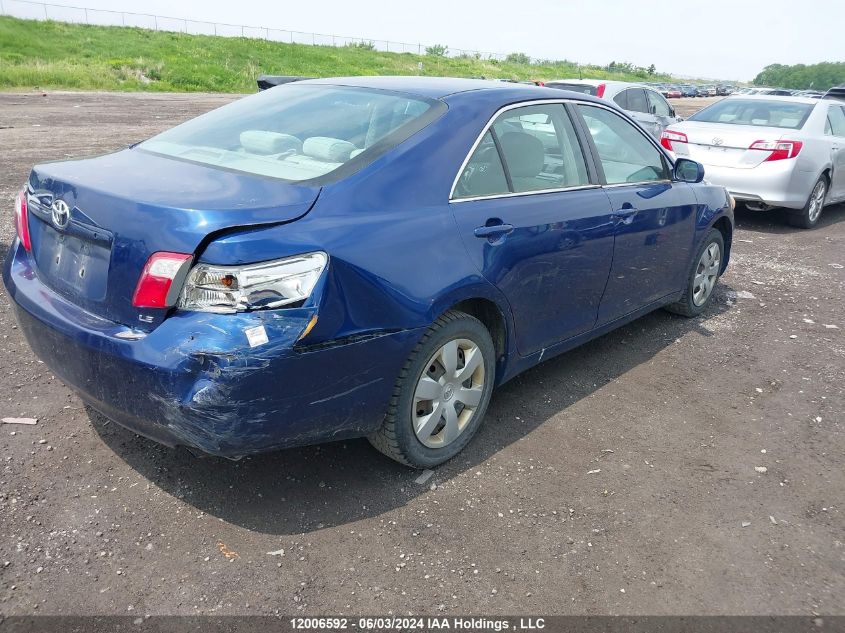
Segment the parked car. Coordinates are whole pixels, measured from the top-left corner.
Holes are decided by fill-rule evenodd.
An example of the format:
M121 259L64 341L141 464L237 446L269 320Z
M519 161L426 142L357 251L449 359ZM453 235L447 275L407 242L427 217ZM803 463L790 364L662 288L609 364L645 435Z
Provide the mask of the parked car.
M658 139L666 127L681 120L663 96L653 89L645 85L614 81L565 79L545 82L546 87L568 90L601 98L615 103L624 110L648 132Z
M729 259L733 223L731 202L723 187L702 183L703 167L691 160L674 160L618 107L591 96L519 84L423 77L361 77L299 81L256 93L114 154L35 166L16 202L17 232L2 272L23 333L38 356L93 408L134 431L162 443L229 457L335 439L366 436L380 451L410 466L431 467L455 455L470 441L482 422L493 388L530 367L662 306L690 317L703 312Z
M669 86L666 93L666 98L680 98L684 95L681 90L678 86Z
M684 85L679 87L683 97L698 97L698 91L696 87L692 85Z
M700 111L681 124L672 126L664 132L661 143L678 157L691 158L705 165L708 181L725 186L735 198L751 209L764 210L774 207L785 207L789 212L787 219L794 226L810 228L816 225L825 206L845 199L845 106L836 100L762 95L754 96L742 95L729 97Z

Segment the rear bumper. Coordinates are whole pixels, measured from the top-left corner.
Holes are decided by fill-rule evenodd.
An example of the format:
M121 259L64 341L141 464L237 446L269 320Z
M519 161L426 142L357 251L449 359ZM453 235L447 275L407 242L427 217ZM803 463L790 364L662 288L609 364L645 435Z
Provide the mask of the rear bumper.
M48 289L37 278L30 259L15 240L2 274L23 332L36 354L66 383L96 409L123 426L163 444L188 446L213 455L232 457L281 448L365 435L375 430L382 421L398 373L423 331L415 330L376 334L353 343L331 345L310 351L299 351L293 347L315 310L306 308L227 315L178 312L138 341L119 338L130 328L92 315ZM265 326L269 342L251 349L243 330L259 325Z
M765 163L749 169L741 169L708 165L705 162L705 179L712 183L724 186L736 200L761 203L765 205L798 209L803 208L819 174L798 170L796 161L785 160Z

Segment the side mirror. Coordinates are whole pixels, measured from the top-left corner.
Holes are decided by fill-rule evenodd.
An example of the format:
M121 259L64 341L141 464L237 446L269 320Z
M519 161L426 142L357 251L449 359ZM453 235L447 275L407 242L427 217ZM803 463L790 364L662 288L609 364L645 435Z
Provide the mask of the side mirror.
M672 117L676 117L676 113L674 109L670 107L670 116Z
M704 166L698 162L688 159L680 158L676 160L674 168L674 179L681 182L694 183L702 182L705 174Z

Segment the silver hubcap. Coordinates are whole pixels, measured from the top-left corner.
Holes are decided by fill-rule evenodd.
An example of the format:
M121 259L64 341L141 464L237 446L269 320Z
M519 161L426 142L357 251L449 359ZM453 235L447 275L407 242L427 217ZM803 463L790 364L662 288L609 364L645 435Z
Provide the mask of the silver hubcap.
M482 353L476 344L467 339L457 339L444 344L429 360L414 393L412 413L415 435L428 448L442 448L454 442L470 424L481 401L484 388L485 371Z
M824 204L826 192L826 186L823 181L819 181L816 185L811 195L808 212L810 221L815 222L821 214Z
M721 250L718 243L713 242L706 248L702 254L698 264L693 282L693 302L695 306L701 306L707 301L717 281L721 264Z

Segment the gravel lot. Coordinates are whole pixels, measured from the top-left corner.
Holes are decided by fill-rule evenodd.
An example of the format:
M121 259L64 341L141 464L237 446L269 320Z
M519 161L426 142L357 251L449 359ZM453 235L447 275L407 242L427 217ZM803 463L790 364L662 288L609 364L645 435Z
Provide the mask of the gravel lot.
M827 208L817 231L787 228L780 213L739 213L733 261L710 311L693 321L659 311L522 375L495 393L485 426L467 451L419 485L416 473L385 459L362 440L282 452L233 462L193 457L152 444L86 410L78 399L33 356L16 326L5 291L0 290L1 369L0 416L36 416L37 426L0 425L0 614L405 614L845 614L845 492L843 414L845 407L845 206ZM13 236L12 198L33 163L114 150L232 99L232 95L80 94L0 94L0 243L4 252ZM689 114L707 99L676 101L680 113Z

